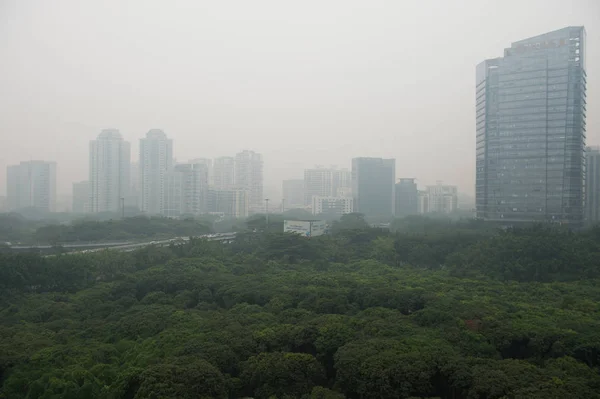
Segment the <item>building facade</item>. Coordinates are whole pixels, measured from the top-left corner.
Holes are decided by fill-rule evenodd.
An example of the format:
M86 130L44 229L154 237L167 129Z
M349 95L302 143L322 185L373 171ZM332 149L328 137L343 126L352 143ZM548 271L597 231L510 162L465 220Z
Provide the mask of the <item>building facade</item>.
M208 213L219 214L227 218L245 218L249 216L249 191L244 189L232 189L228 190L210 190L208 197Z
M73 183L72 188L72 212L77 213L88 213L90 210L90 198L89 181L82 181Z
M588 223L593 224L600 222L600 147L596 146L586 148L586 180L585 191L585 218Z
M173 147L172 140L167 138L166 134L161 129L152 129L147 133L145 138L140 139L139 176L139 189L140 195L139 202L141 211L150 214L163 214L165 192L165 178L173 163Z
M14 210L22 208L35 208L44 211L52 212L56 210L56 163L43 161L29 161L7 167L7 202L9 210Z
M584 154L586 130L586 72L585 63L586 35L583 27L568 27L513 43L504 52L504 57L484 61L476 67L476 208L478 217L488 220L514 222L544 221L579 225L583 219Z
M312 215L322 215L325 217L338 217L344 214L352 213L354 209L353 202L353 198L349 197L330 197L312 196Z
M282 196L284 204L285 209L303 208L304 204L304 180L300 179L293 179L289 180L284 180L282 183Z
M419 213L418 207L419 197L417 186L414 178L400 178L395 187L395 217L400 218L412 215L415 215Z
M352 187L354 211L363 214L368 218L389 218L393 216L395 211L395 159L369 158L352 158Z
M168 217L179 217L183 215L196 215L208 212L208 168L203 164L186 163L184 164L178 164L172 167L165 176L165 186L163 202L162 215Z
M89 169L90 211L94 213L103 212L120 212L130 189L130 144L124 140L119 131L115 129L105 129L99 135L97 139L90 142L90 165Z
M425 194L427 197L427 212L438 213L443 213L447 214L456 211L458 208L458 190L456 186L446 185L439 183L435 185L426 187Z
M206 158L196 158L191 160L190 159L189 163L196 164L202 164L206 166L208 173L208 184L213 187L214 183L213 168L213 163L212 159Z
M312 205L312 196L329 197L351 196L352 176L350 171L342 169L315 167L317 168L307 169L304 172L304 204L308 206Z
M237 154L235 160L235 185L237 189L242 189L247 191L249 196L249 206L252 211L258 212L264 208L264 204L263 187L264 183L263 178L263 160L262 155L251 151L246 150Z
M235 174L235 159L232 157L219 157L214 159L213 166L213 188L217 190L227 190L232 189L235 184L234 176Z

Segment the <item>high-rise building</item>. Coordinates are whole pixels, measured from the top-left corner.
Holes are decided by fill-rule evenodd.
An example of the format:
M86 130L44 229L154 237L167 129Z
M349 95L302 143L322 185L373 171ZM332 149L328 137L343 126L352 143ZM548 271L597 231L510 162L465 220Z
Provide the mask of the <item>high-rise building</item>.
M361 213L370 218L388 218L394 215L395 209L395 159L369 158L362 157L352 159L352 190L354 201L354 208L355 212Z
M178 217L185 214L196 215L207 212L208 200L208 168L203 164L185 163L187 164L178 164L171 168L165 177L165 185L162 214L168 217Z
M73 183L72 188L72 212L77 213L85 213L89 212L90 198L90 192L89 185L90 187L89 181L82 181Z
M140 163L139 167L140 173L139 183L140 191L140 211L150 214L163 214L165 189L165 177L173 162L173 151L172 140L167 138L166 134L161 129L152 129L146 134L146 138L140 139Z
M529 221L548 221L579 225L583 218L584 153L586 130L586 71L585 64L586 35L583 27L569 27L512 43L511 47L504 50L504 57L484 61L476 68L476 202L477 216L487 220L512 222Z
M426 190L419 190L418 193L418 213L420 214L424 214L429 212L429 198L428 194Z
M586 164L585 205L585 217L587 222L594 224L600 222L600 146L595 146L586 148Z
M223 217L232 218L246 218L249 214L249 192L244 189L232 189L228 190L210 190L208 196L208 209L210 213L223 215Z
M417 186L414 178L400 178L395 187L395 215L397 218L401 218L412 215L418 214L419 196Z
M353 198L349 197L330 197L312 196L312 215L322 215L325 217L336 217L353 212Z
M132 162L130 168L130 180L129 191L128 195L125 200L125 205L132 207L139 208L140 204L140 186L139 182L140 176L140 169L139 162Z
M130 144L124 140L119 131L115 129L104 129L99 135L97 139L90 142L90 166L89 171L90 193L90 211L94 213L101 212L119 212L124 205L125 199L129 193L130 183Z
M187 163L189 163L205 165L206 166L206 170L208 170L208 185L212 187L215 183L213 176L213 163L212 159L208 158L194 158Z
M308 169L304 170L304 194L305 196L304 203L308 206L312 205L312 196L329 197L346 197L351 196L352 178L351 172L345 169L325 168L317 166L316 168Z
M458 208L458 191L456 186L444 185L440 182L435 185L426 187L425 195L427 196L427 212L438 213L450 213L456 211Z
M249 198L248 199L250 209L256 212L264 208L263 183L263 160L262 155L251 151L246 150L237 154L235 160L235 188L248 191Z
M11 210L30 207L49 212L55 211L56 201L56 163L43 161L29 161L7 167L7 198L8 208Z
M292 179L288 180L284 180L282 183L282 189L284 205L286 209L302 208L304 205L304 180L300 179Z
M213 188L217 190L227 190L232 189L235 183L234 177L235 171L235 159L232 157L219 157L214 159L213 166Z

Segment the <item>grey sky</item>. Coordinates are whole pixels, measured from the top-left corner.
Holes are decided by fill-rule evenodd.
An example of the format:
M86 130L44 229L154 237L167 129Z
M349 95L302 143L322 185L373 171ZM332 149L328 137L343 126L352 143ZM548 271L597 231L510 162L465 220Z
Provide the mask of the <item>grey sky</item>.
M498 57L511 42L570 25L585 25L587 31L588 113L588 144L600 144L600 0L406 1L280 1L58 0L54 1L0 0L0 193L5 193L5 166L32 158L58 161L58 193L71 193L71 182L88 179L88 141L95 138L102 128L117 127L132 144L132 159L138 159L139 140L150 128L162 128L173 141L177 160L233 154L245 148L265 154L266 195L279 199L282 179L302 177L302 169L318 164L348 167L353 156L396 157L397 176L417 177L420 186L440 180L458 185L461 190L472 194L474 181L474 97L475 65L484 59Z

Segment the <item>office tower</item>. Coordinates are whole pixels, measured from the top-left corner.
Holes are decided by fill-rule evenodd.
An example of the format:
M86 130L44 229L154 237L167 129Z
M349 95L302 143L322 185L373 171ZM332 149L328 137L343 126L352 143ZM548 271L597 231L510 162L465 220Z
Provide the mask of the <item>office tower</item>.
M304 170L305 205L310 206L312 203L312 196L331 197L346 197L351 195L352 177L350 171L344 169L340 170L333 168L325 168L317 166L316 168L308 169Z
M219 190L224 190L231 189L235 183L234 179L235 163L235 159L232 157L219 157L214 159L213 166L213 188Z
M237 154L235 160L235 188L248 191L249 198L248 199L250 209L256 213L264 209L263 182L263 162L262 155L251 151L246 150Z
M80 182L73 183L72 188L72 212L77 213L85 213L89 212L90 196L89 181L82 181Z
M587 222L593 224L600 222L600 146L595 146L586 148L586 164L585 205L585 217Z
M330 197L312 196L312 215L322 215L326 218L338 217L344 214L353 213L353 198L349 197Z
M24 208L35 208L43 211L47 211L51 212L55 211L56 199L56 163L43 161L26 161L19 164L7 167L7 201L9 210L14 210Z
M435 185L426 187L425 195L427 196L427 212L438 213L445 213L447 214L456 211L458 208L458 191L456 186L444 185L440 182Z
M369 158L352 158L352 190L354 201L354 208L355 212L361 213L370 218L389 218L395 213L395 159Z
M304 205L304 180L300 179L293 179L289 180L283 180L282 185L282 196L284 203L285 210L286 209L302 208Z
M401 218L412 215L418 214L419 196L417 186L414 178L400 178L395 187L395 215L397 218Z
M222 215L222 217L231 218L246 218L249 214L249 191L242 189L232 189L228 190L210 190L208 197L208 207L209 213Z
M150 214L158 214L162 213L165 187L165 175L172 165L173 159L173 155L172 140L167 138L166 134L161 129L152 129L146 134L146 138L140 139L140 163L139 167L140 173L139 183L140 189L140 211Z
M583 27L569 27L516 42L504 50L504 57L484 61L476 68L476 202L477 216L483 219L508 222L547 221L579 225L583 217L583 203L585 128L586 110L585 31Z
M106 129L101 131L96 140L90 141L90 163L89 174L91 206L90 211L94 213L101 212L121 212L125 199L129 192L130 180L130 144L124 140L119 131L115 129Z
M208 175L208 182L209 186L213 186L214 184L213 167L213 163L212 159L206 158L196 158L194 159L189 161L189 163L198 164L202 164L206 166L207 167Z
M168 217L178 217L184 215L197 215L207 212L208 190L208 170L205 164L185 163L187 164L177 164L169 170L165 177L165 185L162 214Z

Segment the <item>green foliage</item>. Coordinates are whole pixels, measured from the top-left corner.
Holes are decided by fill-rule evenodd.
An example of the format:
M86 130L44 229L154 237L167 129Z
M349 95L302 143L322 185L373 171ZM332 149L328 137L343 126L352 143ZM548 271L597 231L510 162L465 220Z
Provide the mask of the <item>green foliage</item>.
M600 398L600 361L600 232L596 230L575 233L538 227L519 230L498 231L476 223L417 219L396 223L396 232L368 228L357 214L340 220L332 235L310 238L271 232L243 232L229 245L197 239L168 247L149 247L129 253L106 251L84 254L49 256L0 254L0 398L275 398L322 399L359 398Z
M30 221L17 214L0 214L0 242L19 242L35 244L49 244L54 245L70 243L104 242L130 240L142 240L156 238L170 238L178 236L198 236L211 232L211 221L191 218L183 219L175 219L160 217L150 217L140 216L128 217L124 219L118 218L103 221L82 219L60 224L54 222L49 224L36 221Z

